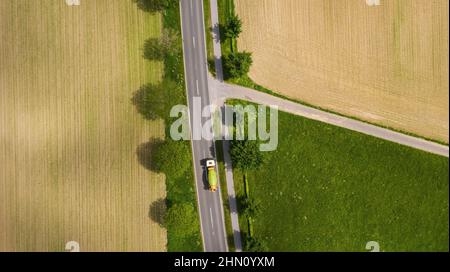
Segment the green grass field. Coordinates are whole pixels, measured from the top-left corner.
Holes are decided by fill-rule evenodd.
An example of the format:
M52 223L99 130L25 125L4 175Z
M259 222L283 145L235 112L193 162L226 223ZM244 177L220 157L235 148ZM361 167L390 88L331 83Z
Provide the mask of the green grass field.
M249 173L250 194L261 201L261 214L255 219L254 226L255 237L264 241L270 251L364 251L367 241L378 241L382 251L449 251L449 186L448 158L437 156L340 128L280 112L279 117L279 145L275 152L265 153L265 163L261 170ZM235 169L234 175L237 194L243 195L242 173ZM246 219L241 216L239 221L245 238L248 232Z
M204 20L206 29L205 30L206 42L207 50L208 68L210 72L214 75L215 75L214 55L213 48L213 37L211 31L212 31L211 27L211 21L210 4L210 0L205 0L203 1L204 13Z

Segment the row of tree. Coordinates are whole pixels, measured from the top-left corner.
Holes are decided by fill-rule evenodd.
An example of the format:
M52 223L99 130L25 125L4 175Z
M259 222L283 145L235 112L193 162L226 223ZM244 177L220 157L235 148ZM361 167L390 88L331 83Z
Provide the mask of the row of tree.
M259 142L247 140L242 141L235 140L231 142L230 151L230 155L233 162L233 166L244 173L244 194L238 198L239 205L241 214L247 218L249 232L244 243L244 250L251 252L260 252L267 251L267 247L264 243L254 236L253 229L253 222L259 215L261 211L260 202L256 199L250 196L248 177L248 172L258 170L264 162L262 153L259 149ZM233 15L228 18L225 26L222 28L225 36L230 42L230 53L224 57L224 67L227 78L240 78L247 75L253 62L251 53L245 51L241 52L237 51L236 41L239 37L242 31L242 21L237 15Z
M266 251L265 244L253 236L252 223L260 213L260 203L249 195L247 172L259 169L263 163L263 157L259 147L259 143L255 141L232 141L230 151L234 166L244 172L245 195L238 199L242 214L248 218L250 234L246 239L244 250L253 252ZM142 146L138 152L139 160L149 169L156 172L165 174L170 179L178 179L186 172L190 165L189 148L188 143L167 139L163 141L154 140ZM132 100L138 111L148 120L155 120L159 118L169 121L167 114L170 110L170 106L174 104L183 104L183 92L176 82L166 77L161 83L144 85L135 94ZM224 58L224 67L227 75L231 78L239 78L248 74L252 63L252 55L248 52L238 52L236 46L236 40L242 32L242 22L238 16L234 15L227 19L226 25L222 27L224 35L231 42L231 50ZM169 205L163 221L163 226L178 226L171 232L175 231L178 237L188 237L197 231L198 225L191 223L196 221L195 208L191 203L180 202ZM144 58L153 61L164 61L181 52L181 45L179 41L179 33L170 29L165 29L159 38L150 38L144 43L143 54ZM178 0L134 0L141 9L151 12L160 12L178 3Z
M260 202L256 199L250 196L250 193L248 177L248 172L258 170L263 165L264 161L262 152L259 149L259 143L256 141L251 141L247 139L243 141L233 140L230 146L230 155L233 162L233 167L240 170L244 173L244 195L239 196L238 201L240 209L240 213L247 218L249 231L244 244L244 250L251 252L263 252L268 250L264 243L254 236L253 229L253 221L260 215L261 209Z
M223 59L224 63L225 73L227 78L238 78L247 75L253 62L251 53L246 51L238 52L236 48L236 40L240 35L242 31L242 20L236 15L232 15L227 21L225 25L221 27L222 30L226 39L230 41L231 49L229 53ZM151 38L146 41L144 45L144 57L149 60L156 60L161 61L179 51L181 46L178 42L178 33L172 30L165 29L160 38ZM134 0L140 8L146 11L156 12L164 10L173 5L177 4L179 0Z
M181 49L180 34L178 29L165 26L159 38L150 38L145 41L143 48L143 58L152 61L165 61L164 79L158 84L146 84L134 93L132 101L139 113L147 120L163 119L166 125L172 121L169 115L172 105L186 104L184 86L178 68L184 66L180 63ZM184 175L188 172L191 161L189 144L184 141L175 141L167 136L165 140L153 139L139 146L137 152L139 162L149 170L166 175L166 186L172 189L178 185L179 181L185 181ZM194 202L187 201L184 189L175 189L170 193L170 198L160 200L153 204L150 211L150 217L161 225L169 229L171 241L177 240L176 244L185 244L186 240L196 241L199 229L197 216ZM147 12L164 12L171 8L177 8L180 0L134 0L138 7Z
M252 54L246 51L240 52L237 51L236 41L239 37L242 31L242 22L240 18L236 15L231 15L227 20L226 24L222 28L226 39L230 41L230 53L224 57L224 66L227 78L239 78L243 76L247 75L253 62L252 59Z

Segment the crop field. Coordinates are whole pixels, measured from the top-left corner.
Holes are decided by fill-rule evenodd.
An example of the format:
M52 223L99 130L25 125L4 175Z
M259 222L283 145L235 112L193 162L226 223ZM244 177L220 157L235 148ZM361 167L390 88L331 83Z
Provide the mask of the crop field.
M276 151L264 153L264 162L261 169L248 172L249 195L259 203L260 213L254 218L253 227L254 236L266 245L269 251L366 251L366 246L369 241L376 241L380 246L380 250L388 252L419 251L449 251L449 159L341 128L286 113L279 112L279 143ZM234 183L238 199L244 195L243 173L234 168ZM246 218L240 212L240 226L245 238L249 232Z
M80 251L166 251L166 232L149 214L156 208L164 210L164 205L156 205L166 194L164 176L147 170L138 160L139 147L151 138L163 138L164 126L162 121L144 121L131 102L132 94L146 83L155 83L160 80L163 68L161 63L145 61L142 57L142 46L147 38L159 36L161 29L161 16L141 12L131 0L81 0L81 6L67 6L65 0L1 0L0 6L0 251L64 251L67 241L79 242Z
M238 41L239 49L253 52L254 63L249 76L257 83L288 97L330 110L381 125L416 134L428 138L448 143L449 133L449 81L448 77L449 67L449 2L445 0L380 0L380 6L368 6L365 0L348 0L344 1L324 0L235 0L236 12L243 20L243 32Z

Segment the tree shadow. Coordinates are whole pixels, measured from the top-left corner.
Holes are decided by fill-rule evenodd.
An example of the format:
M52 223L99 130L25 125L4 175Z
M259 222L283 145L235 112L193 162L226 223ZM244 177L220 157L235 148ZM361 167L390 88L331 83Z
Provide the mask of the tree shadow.
M148 170L156 172L160 172L161 171L157 168L153 162L153 154L158 151L157 150L163 143L164 141L160 139L152 138L148 141L148 142L140 144L137 148L136 152L138 160L141 165Z
M209 70L214 77L216 77L216 66L215 61L216 63L216 58L208 58L208 60L207 61Z
M215 154L216 158L216 161L219 163L224 163L223 146L223 144L224 140L215 140L216 150L217 153Z
M216 42L221 42L224 44L228 44L230 41L228 37L226 37L225 32L225 28L226 27L221 24L215 24L214 26L210 27L210 31L212 32L213 41ZM222 50L222 57L223 58L219 59L215 57L213 59L209 59L208 63L210 67L211 66L216 64L216 62L221 61L220 65L222 68L223 79L219 79L220 81L225 80L232 79L232 77L226 66L227 54L228 53Z
M137 111L146 119L157 119L155 118L148 118L154 116L148 116L147 112L146 93L150 91L150 86L148 85L144 85L134 92L132 97L131 99L131 103L135 106Z
M234 79L234 78L231 74L227 65L228 59L228 55L223 55L221 59L220 59L222 67L223 80L227 80ZM216 62L219 59L215 59Z
M167 209L167 204L165 199L161 198L159 198L159 199L155 201L150 205L149 210L148 217L154 222L160 225L160 226L164 226L164 219Z
M135 106L137 111L147 120L156 120L163 117L165 110L165 94L163 93L164 87L161 85L148 84L141 86L138 90L134 92L130 102Z
M218 23L209 28L212 33L212 37L215 43L216 42L225 41L227 38L225 34L226 27L222 24L218 24Z
M233 234L228 235L231 236L228 238L232 240L230 241L233 241L234 244L234 238L235 236L239 237L239 238L241 241L241 248L242 246L242 235L240 231L235 230L234 229ZM236 244L235 246L237 246Z
M158 12L163 10L164 8L164 7L161 3L161 1L153 0L133 0L134 3L136 3L138 8L146 12Z
M247 200L247 197L245 195L241 194L240 194L236 196L236 200L237 208L238 211L242 212L243 208L245 208L245 204Z
M163 61L165 56L164 51L158 38L149 38L144 42L143 49L143 58L147 60L154 61Z

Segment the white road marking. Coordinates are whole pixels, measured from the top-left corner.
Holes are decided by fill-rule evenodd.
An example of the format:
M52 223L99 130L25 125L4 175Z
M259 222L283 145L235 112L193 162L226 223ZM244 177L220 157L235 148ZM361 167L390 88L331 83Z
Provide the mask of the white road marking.
M212 208L210 208L210 216L212 228L214 228L213 218L212 213Z
M192 40L193 38L193 47L196 48L196 45L195 38L193 35Z
M198 96L199 94L199 87L198 80L196 80L196 92Z

